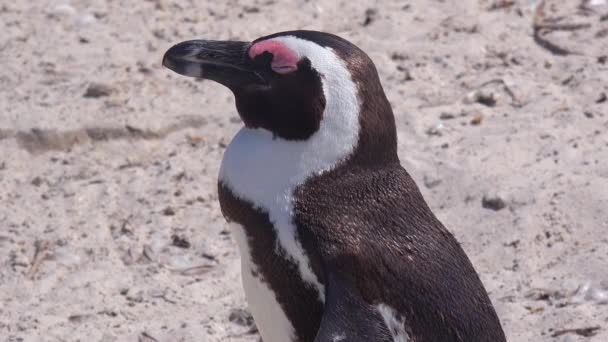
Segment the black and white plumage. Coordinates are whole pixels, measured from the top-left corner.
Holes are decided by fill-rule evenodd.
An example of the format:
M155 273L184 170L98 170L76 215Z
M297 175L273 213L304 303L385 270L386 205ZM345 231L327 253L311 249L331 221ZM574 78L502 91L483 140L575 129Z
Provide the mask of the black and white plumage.
M459 244L430 211L413 180L401 166L397 154L397 139L393 114L371 59L356 46L334 35L311 31L290 31L263 37L251 42L187 41L173 47L164 55L163 64L180 74L214 80L230 88L234 94L238 111L245 125L237 134L226 150L219 175L219 197L223 214L231 224L241 253L243 285L254 319L265 342L320 341L505 341L505 337L491 302L476 272Z

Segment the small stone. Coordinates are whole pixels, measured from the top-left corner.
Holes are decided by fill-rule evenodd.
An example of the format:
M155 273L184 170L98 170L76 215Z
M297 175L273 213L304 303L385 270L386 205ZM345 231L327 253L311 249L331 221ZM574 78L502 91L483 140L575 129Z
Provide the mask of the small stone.
M486 106L490 107L494 107L497 103L498 97L495 93L488 93L482 92L477 100L477 102Z
M497 0L492 3L488 9L489 10L491 11L496 10L508 8L513 6L514 4L515 6L515 1L513 0Z
M478 103L490 107L494 107L500 99L500 95L497 93L488 89L477 89L468 93L464 98L463 103L467 104L471 104Z
M251 6L245 6L243 9L244 12L247 13L258 13L260 12L260 8L259 7Z
M113 88L107 85L99 83L91 83L86 90L83 96L83 97L88 98L95 98L106 97L110 95L114 92Z
M432 136L442 136L442 130L444 127L445 126L441 123L427 129L426 132L427 135Z
M232 309L230 313L228 318L230 322L235 323L235 324L247 327L253 326L254 322L253 318L250 312L245 309L237 308L233 309Z
M142 291L138 291L134 293L127 293L125 296L126 299L131 302L139 303L143 302L143 293Z
M377 18L378 12L378 10L373 8L368 8L365 12L365 18L363 24L362 22L362 26L368 26L374 22Z
M204 252L202 254L201 252L201 257L206 259L210 261L217 262L217 258L214 255Z
M442 112L440 115L440 119L445 120L447 120L455 118L455 115L450 113Z
M186 238L178 236L179 235L173 235L172 238L172 245L176 247L181 248L187 249L190 248L191 244L190 243Z
M434 188L442 183L442 180L437 178L426 175L425 175L423 179L424 184L427 188L431 189Z
M166 216L174 216L175 214L176 213L174 208L170 207L165 207L167 208L163 209L162 214Z
M204 139L202 136L194 135L187 135L186 138L187 142L193 147L196 147L204 143Z
M482 207L486 209L495 210L493 211L498 211L505 208L506 207L506 203L505 202L502 198L497 195L484 195L482 199Z
M521 241L518 239L512 241L507 243L503 243L503 246L508 247L518 248L519 245Z
M398 71L402 72L403 76L403 77L401 81L404 82L410 81L414 80L409 69L403 66L400 65L396 67Z
M207 273L214 268L213 267L212 265L198 265L200 266L195 266L186 268L178 271L180 275L189 276L199 276Z
M470 124L476 126L481 124L483 120L483 115L481 114L477 114L471 119Z
M158 258L156 258L156 254L150 245L144 245L143 248L141 256L142 256L141 261L145 262L146 261L154 261Z
M32 178L31 184L37 187L39 187L42 183L43 181L41 177L37 176L33 179Z
M144 332L141 333L138 338L138 342L157 342L160 340L156 338L144 331Z
M72 323L81 323L92 316L93 315L87 314L75 314L68 316L68 321Z
M394 61L402 61L408 59L407 55L405 55L399 52L393 52L391 55L391 59Z
M147 291L148 295L153 298L161 298L165 296L166 296L166 289L163 289L158 288L154 289L151 289Z

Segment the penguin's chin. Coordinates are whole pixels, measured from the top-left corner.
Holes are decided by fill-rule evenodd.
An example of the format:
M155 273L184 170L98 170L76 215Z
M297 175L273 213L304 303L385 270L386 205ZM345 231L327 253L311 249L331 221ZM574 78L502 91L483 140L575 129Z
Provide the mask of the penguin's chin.
M162 64L176 73L187 76L211 80L219 83L234 91L241 89L261 89L268 87L268 83L260 72L256 71L255 67L247 57L247 50L250 46L250 42L199 40L191 40L178 43L172 47L164 54Z

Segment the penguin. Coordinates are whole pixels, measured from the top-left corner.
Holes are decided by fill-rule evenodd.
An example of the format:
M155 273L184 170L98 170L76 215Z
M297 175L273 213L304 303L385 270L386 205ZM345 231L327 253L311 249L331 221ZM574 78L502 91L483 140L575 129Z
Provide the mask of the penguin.
M242 280L249 307L263 340L267 342L306 342L371 341L392 342L506 341L499 319L484 287L472 264L456 239L433 214L412 178L401 165L397 153L397 136L394 116L373 62L361 49L344 39L328 33L301 30L276 33L250 42L236 41L190 40L171 47L162 58L164 66L182 75L211 80L223 85L233 92L238 113L244 124L225 151L219 172L218 195L222 213L230 224L241 254Z

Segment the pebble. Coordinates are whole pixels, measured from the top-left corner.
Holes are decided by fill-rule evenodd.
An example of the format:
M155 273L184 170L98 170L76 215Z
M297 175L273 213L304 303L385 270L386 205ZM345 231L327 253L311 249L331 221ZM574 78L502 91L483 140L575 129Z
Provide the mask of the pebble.
M100 83L91 83L86 90L83 96L83 97L88 98L95 98L106 97L110 95L114 92L113 88L107 85Z
M365 12L365 18L362 24L361 25L365 27L366 26L368 26L373 23L377 19L378 15L378 10L374 8L368 8Z
M440 119L445 120L454 119L456 116L453 114L445 112L442 112L440 115Z
M151 335L144 331L141 334L138 338L138 342L158 342L159 340Z
M147 291L148 295L153 298L161 298L167 295L167 290L165 289L155 288L157 289L151 289Z
M481 124L483 120L483 115L481 114L477 114L471 119L470 124L476 126L477 126Z
M427 129L425 133L430 136L442 136L442 130L444 129L444 125L441 123Z
M442 180L435 177L429 176L430 175L425 175L423 179L424 185L429 189L430 189L434 188L442 183Z
M169 206L164 209L163 208L162 214L166 216L174 216L176 212L175 213L175 209Z
M482 201L482 206L483 208L492 210L497 211L504 209L506 207L506 203L505 202L500 196L496 195L489 195L487 194L483 196Z
M479 103L489 107L494 107L498 101L499 97L496 93L489 91L481 89L477 89L468 93L463 100L464 103L467 104Z
M135 291L129 291L129 292L125 294L125 298L129 301L132 302L139 303L143 302L143 291L139 290Z
M32 179L31 184L37 187L38 187L43 183L43 179L41 177L37 176Z
M250 312L245 309L240 308L236 308L231 310L228 318L230 322L234 323L238 325L249 327L253 325L254 321L252 316Z
M190 248L191 244L190 243L186 238L178 236L179 235L173 235L172 238L172 245L176 247L187 249Z

